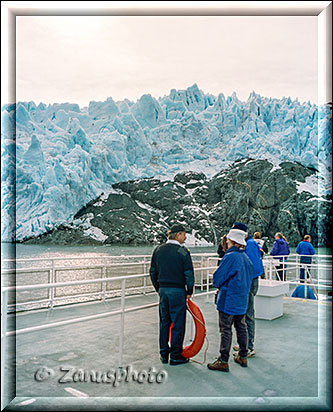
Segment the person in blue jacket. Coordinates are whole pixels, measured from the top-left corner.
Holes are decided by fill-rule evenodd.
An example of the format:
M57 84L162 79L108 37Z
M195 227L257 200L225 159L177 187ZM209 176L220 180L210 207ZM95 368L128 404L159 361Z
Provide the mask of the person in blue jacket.
M254 267L253 279L252 280L249 295L248 305L246 315L246 321L248 332L248 353L247 357L254 357L255 355L254 343L255 333L255 323L254 302L254 298L257 293L259 285L259 278L262 274L264 270L263 265L260 249L259 245L257 243L250 234L246 233L246 243L245 252L250 259ZM244 224L239 222L235 222L232 228L237 228L246 232L247 232L247 226ZM233 346L235 351L234 356L237 356L237 352L239 351L239 346Z
M275 235L275 239L270 255L274 257L276 256L279 260L280 262L286 262L287 260L286 256L290 254L290 249L285 237L279 232L278 231ZM277 268L277 274L276 279L281 281L286 280L285 272L283 269L284 265L281 263ZM284 258L282 257L277 257L280 256L284 256Z
M229 371L228 361L232 342L232 325L234 324L237 334L237 339L240 349L238 355L234 357L234 361L243 367L247 367L247 341L248 343L247 328L245 319L248 302L248 298L253 276L254 269L251 261L245 252L244 248L246 245L245 238L246 232L238 229L231 229L227 235L227 248L226 252L213 276L213 286L219 289L216 303L219 316L219 326L221 335L220 348L220 355L215 362L206 364L209 369L227 372Z
M305 298L305 286L303 285L298 285L291 295L293 297L301 298ZM306 299L311 299L315 300L317 299L313 291L310 287L307 287Z
M311 256L315 254L315 250L311 243L311 239L310 235L305 235L303 239L298 245L296 249L296 253L302 256L300 258L300 263L307 264L311 264L312 262L312 258ZM304 284L305 274L305 269L303 266L300 270L300 282ZM307 268L308 272L310 272L310 268ZM309 274L307 274L307 278L309 278Z

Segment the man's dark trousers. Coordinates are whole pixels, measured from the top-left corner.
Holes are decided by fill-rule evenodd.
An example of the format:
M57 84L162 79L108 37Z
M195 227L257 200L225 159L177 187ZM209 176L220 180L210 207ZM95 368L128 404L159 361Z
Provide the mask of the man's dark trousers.
M167 358L170 353L170 359L176 359L181 356L183 348L183 342L185 333L186 311L186 293L184 289L171 287L159 287L160 305L159 304L160 323L160 353L162 357ZM169 334L171 323L174 323L171 332L171 345L169 349Z

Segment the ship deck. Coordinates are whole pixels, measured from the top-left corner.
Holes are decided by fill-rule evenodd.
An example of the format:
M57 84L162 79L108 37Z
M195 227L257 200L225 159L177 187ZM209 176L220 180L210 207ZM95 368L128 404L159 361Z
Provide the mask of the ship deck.
M130 367L144 377L144 371L156 371L162 382L119 381L117 385L105 382L79 381L83 371L95 371L106 372L119 367L119 315L7 337L8 355L6 367L5 410L17 411L58 410L106 410L216 410L220 411L245 410L295 411L332 410L332 367L331 302L322 302L284 297L284 315L274 320L256 320L256 358L250 358L248 368L242 368L230 358L230 373L208 370L206 364L218 357L219 339L217 312L211 294L208 299L204 296L197 296L193 299L199 306L205 319L209 344L189 364L173 366L160 364L158 347L158 306L125 314L123 365L124 370ZM8 316L8 331L118 309L120 304L120 299L111 299L103 303L95 303L57 307L52 310L27 311ZM158 297L155 292L126 299L126 307L158 302ZM70 371L64 378L65 370Z

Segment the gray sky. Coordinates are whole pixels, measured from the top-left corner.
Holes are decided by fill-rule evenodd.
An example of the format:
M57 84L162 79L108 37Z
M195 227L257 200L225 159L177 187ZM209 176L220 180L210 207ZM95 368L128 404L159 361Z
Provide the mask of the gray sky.
M264 96L280 98L286 96L317 104L318 82L318 24L316 16L251 17L191 16L151 16L147 17L131 16L122 17L100 16L17 16L16 21L16 81L17 101L33 101L37 103L76 102L82 107L88 105L89 101L104 101L108 96L118 101L127 98L134 101L147 92L157 98L169 94L171 88L184 89L196 83L203 92L215 95L221 92L228 96L235 91L241 100L246 100L252 90Z

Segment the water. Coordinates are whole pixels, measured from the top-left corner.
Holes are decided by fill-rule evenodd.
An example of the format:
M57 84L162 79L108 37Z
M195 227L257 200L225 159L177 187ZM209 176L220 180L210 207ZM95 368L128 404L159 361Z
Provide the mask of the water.
M93 256L117 256L140 255L151 255L157 245L136 246L120 245L110 246L112 245L84 246L70 246L48 245L30 245L18 244L14 245L6 243L1 243L2 254L1 252L2 259L15 258L19 259L26 258L52 258L76 256L76 257ZM215 246L211 247L189 246L190 253L215 253L217 249Z
M157 245L136 246L120 245L76 246L44 245L30 245L1 243L1 258L6 259L16 257L17 259L30 258L50 258L69 257L74 256L78 257L93 256L117 256L140 255L151 255ZM201 253L216 253L217 247L215 246L188 246L188 248L192 254ZM325 255L331 255L331 250L328 248L315 248L316 254ZM290 253L296 253L296 247L290 247Z
M150 264L150 256L157 245L137 246L118 245L114 246L107 245L95 246L74 246L7 244L3 243L2 248L2 269L16 269L16 273L13 271L9 273L4 270L2 272L2 286L7 286L51 283L56 282L79 281L91 279L110 278L148 273ZM121 290L121 281L115 280L103 283L58 287L54 289L54 305L90 301L96 299L120 296ZM50 304L51 296L50 290L44 289L35 289L22 291L10 292L8 299L12 308L16 305L17 310L32 309L46 307ZM126 294L133 294L142 293L143 288L148 292L153 290L149 276L145 281L141 278L126 279ZM195 267L200 265L201 257L195 257L196 253L216 253L216 247L190 247ZM52 259L55 259L54 264L56 270L52 270ZM136 259L130 256L142 255ZM14 261L3 261L10 258ZM143 259L142 254L148 257Z

